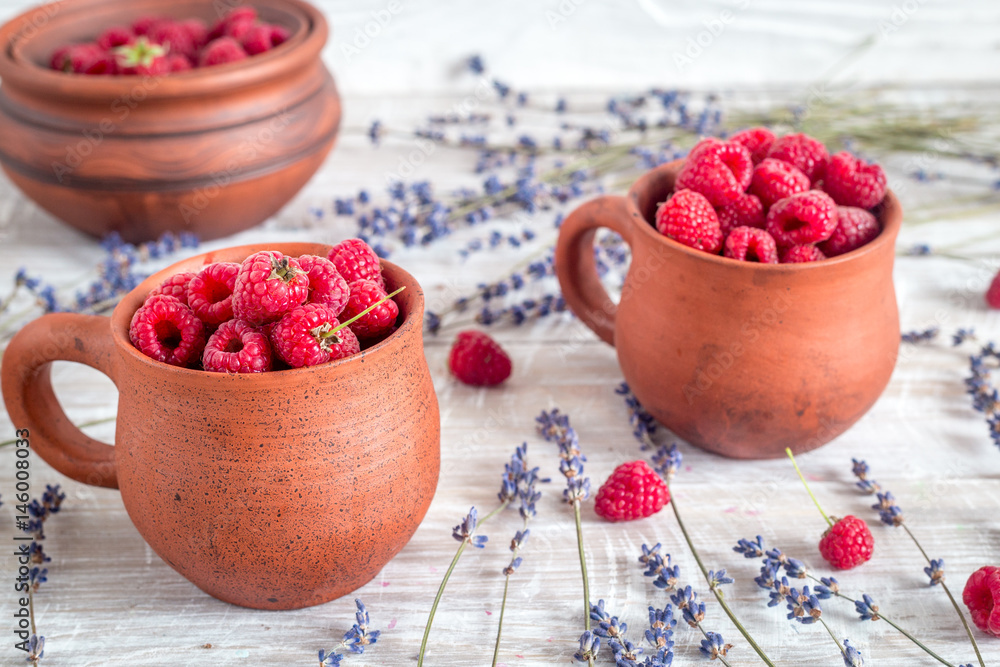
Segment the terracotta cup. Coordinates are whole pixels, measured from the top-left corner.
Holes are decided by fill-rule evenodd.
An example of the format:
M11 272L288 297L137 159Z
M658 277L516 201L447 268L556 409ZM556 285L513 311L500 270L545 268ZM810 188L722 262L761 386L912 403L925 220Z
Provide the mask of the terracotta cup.
M352 357L318 366L254 375L223 374L177 368L147 358L130 344L127 326L148 292L169 275L219 261L238 261L261 249L275 249L291 256L328 253L327 246L300 244L235 247L194 257L155 274L126 296L109 317L51 314L27 324L12 340L3 357L2 390L11 421L19 428L29 428L33 450L59 471L82 483L120 489L126 510L141 535L170 566L210 595L233 604L262 609L293 609L330 601L367 583L408 542L426 512L437 486L440 455L440 413L422 347L423 291L411 275L389 262L382 263L388 289L407 286L397 297L402 322L392 336ZM115 447L93 440L74 427L60 408L50 382L50 364L59 359L90 365L109 376L120 390Z
M895 242L902 220L902 209L891 191L876 211L883 228L879 236L864 247L838 257L814 263L770 265L737 261L697 251L661 235L652 224L657 206L671 195L681 160L652 169L633 185L626 196L604 196L578 207L562 225L556 249L556 269L568 307L604 341L615 346L624 377L639 400L657 420L690 443L728 457L753 459L783 456L785 446L799 453L821 446L851 427L874 403L887 384L894 367L901 338L892 276ZM621 235L633 254L619 305L612 302L596 273L593 250L595 232L605 226Z
M26 11L0 27L0 164L15 185L44 209L67 224L97 237L115 230L130 243L154 239L167 231L190 231L204 240L226 236L260 223L281 209L312 177L333 146L341 118L340 97L320 55L330 31L321 11L301 0L252 0L262 20L284 26L292 36L273 50L234 63L161 76L86 76L52 71L48 66L52 53L63 44L94 40L108 26L131 23L142 16L195 17L211 22L242 2L235 0L63 0Z

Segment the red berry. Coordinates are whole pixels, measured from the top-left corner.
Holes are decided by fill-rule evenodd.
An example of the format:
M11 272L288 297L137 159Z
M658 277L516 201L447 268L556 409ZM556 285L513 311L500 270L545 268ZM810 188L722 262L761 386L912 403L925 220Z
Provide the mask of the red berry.
M210 41L223 36L232 36L230 32L232 24L239 23L247 23L252 26L256 21L258 17L256 10L252 7L247 6L243 6L232 10L214 24L208 34L208 40Z
M748 150L742 145L718 140L713 138L708 138L699 142L692 150L678 173L675 184L676 190L689 189L704 195L714 206L721 207L734 203L749 185L753 170L753 164Z
M814 183L823 178L829 157L828 153L823 143L812 137L802 133L786 135L775 140L769 153L768 157L784 161L795 166L801 171Z
M132 32L137 36L147 35L154 26L162 22L168 22L171 20L165 17L151 16L145 16L134 21L131 27Z
M294 308L304 303L309 295L309 278L295 259L287 257L276 251L261 251L250 256L242 262L235 280L232 305L235 317L256 326L277 320Z
M781 263L803 263L823 260L827 257L814 245L795 245L786 249L781 256Z
M999 271L992 281L985 295L986 303L992 308L1000 309L1000 273Z
M61 48L54 53L50 65L52 69L79 74L114 74L117 69L114 57L100 47L93 43L84 43Z
M643 460L620 464L599 489L595 498L594 510L599 516L611 522L626 521L648 517L661 510L670 500L669 490L659 475Z
M260 330L238 320L230 320L220 325L207 342L203 357L203 367L205 371L232 373L257 373L270 371L272 367L272 348L267 336Z
M775 140L775 136L769 129L762 127L754 127L739 132L728 138L730 142L741 144L749 151L752 160L755 165L759 163L766 158Z
M240 268L240 264L229 262L219 262L204 267L188 285L188 303L197 317L207 325L218 325L234 318L233 295L236 278Z
M839 205L869 209L877 205L883 199L886 189L886 175L879 164L870 164L845 151L836 154L830 158L823 180L823 188Z
M311 255L304 255L297 258L301 269L308 274L309 282L309 296L306 303L317 303L328 306L339 316L346 305L350 295L350 290L347 282L339 273L334 265L328 259Z
M97 45L103 50L107 51L117 47L129 44L134 36L132 30L127 26L112 26L101 33L97 40Z
M356 336L349 328L345 327L333 333L340 323L331 309L319 304L306 304L293 309L282 317L274 326L271 332L271 340L275 352L285 363L294 368L316 365L360 353L360 345Z
M760 199L754 195L744 194L731 205L716 209L717 215L723 235L728 235L734 228L742 226L763 229L765 225L765 211Z
M967 581L963 591L963 601L968 608L974 624L980 629L996 637L1000 637L1000 568L991 566L983 566L972 574Z
M134 346L144 354L155 360L175 366L187 366L199 359L206 343L204 325L194 314L190 308L174 297L158 295L147 299L134 315L130 323L129 336Z
M176 298L186 305L188 305L188 286L192 278L197 275L193 272L183 272L172 275L168 278L150 292L147 298L158 295L162 295L171 296Z
M398 305L390 298L349 325L350 329L360 338L365 339L376 337L390 330L394 325L399 314ZM386 297L386 292L378 283L368 280L357 280L349 284L350 295L341 315L342 320L350 320L368 308Z
M868 243L878 236L881 230L880 226L875 216L865 209L843 206L839 206L837 210L838 223L836 228L828 240L819 244L819 248L826 257L834 257L854 250Z
M775 203L768 212L766 228L780 248L795 245L816 243L829 239L837 225L837 207L831 198L821 191L811 190L790 196Z
M690 190L679 190L660 206L656 214L656 225L660 233L690 247L715 254L721 249L724 238L716 212L705 196Z
M127 46L119 47L114 50L117 60L119 74L126 75L152 76L170 73L169 65L166 57L167 49L163 45L153 42L146 35L138 38Z
M239 61L246 59L248 55L239 43L231 37L225 37L218 38L209 43L201 52L199 59L199 66L204 67L216 66Z
M363 279L375 281L384 287L384 281L381 274L380 260L374 250L362 240L354 238L346 240L332 247L328 256L338 271L348 283Z
M768 158L755 167L748 191L759 198L766 211L776 202L797 193L809 190L810 186L808 177L791 164L779 160Z
M819 550L822 557L836 569L850 569L862 564L870 559L873 553L874 541L871 533L866 523L862 519L849 515L836 521L824 534L819 543Z
M150 42L160 45L167 49L168 54L181 54L189 58L197 58L199 51L199 47L194 41L190 32L179 24L170 22L162 22L152 27L148 35Z
M204 21L200 19L194 18L179 22L177 25L186 32L189 39L196 49L202 48L208 41L208 29ZM197 58L197 54L190 56L193 60Z
M258 25L250 28L242 38L242 45L246 52L251 56L266 52L273 48L272 37L272 28L268 25Z
M281 26L273 25L270 26L272 31L271 40L274 47L281 45L289 39L291 35L288 29Z
M495 386L500 384L510 376L512 369L512 362L500 345L485 333L473 330L468 330L458 333L449 354L449 369L456 378L465 384L473 386Z
M775 241L766 230L742 226L732 230L726 239L723 256L742 261L774 264L778 264L778 255Z
M184 72L193 69L192 61L186 56L177 52L177 54L172 54L166 57L166 61L169 72L174 73Z

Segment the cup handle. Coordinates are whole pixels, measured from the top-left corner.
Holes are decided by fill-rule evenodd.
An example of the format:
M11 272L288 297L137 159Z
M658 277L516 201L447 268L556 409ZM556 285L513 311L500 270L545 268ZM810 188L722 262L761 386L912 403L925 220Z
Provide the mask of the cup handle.
M59 404L52 388L50 373L52 361L60 360L81 363L99 370L117 383L114 359L114 347L108 317L62 313L45 315L25 325L10 342L3 354L2 377L2 391L8 414L19 434L26 429L31 448L58 471L79 482L101 487L118 488L114 447L87 436L70 421Z
M631 228L628 222L629 214L625 197L606 195L588 202L574 210L561 225L555 251L555 268L565 300L572 311L605 342L613 346L617 305L611 300L598 275L593 250L596 231L603 226L620 234L627 244L631 245Z

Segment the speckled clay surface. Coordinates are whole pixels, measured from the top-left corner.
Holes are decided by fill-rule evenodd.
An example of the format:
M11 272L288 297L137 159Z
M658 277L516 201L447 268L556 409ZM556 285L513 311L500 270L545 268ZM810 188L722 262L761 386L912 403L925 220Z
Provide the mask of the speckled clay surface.
M886 386L894 368L900 340L898 313L892 279L895 240L902 220L902 209L891 191L876 213L884 228L878 238L862 248L833 259L807 264L773 265L739 262L693 250L659 234L650 222L658 205L671 194L680 160L653 169L634 184L626 197L603 196L576 209L562 225L555 255L558 276L569 307L606 342L615 345L623 374L638 398L655 417L682 438L706 450L736 458L768 458L782 456L786 445L798 453L821 446L849 428L872 406ZM602 226L620 233L632 249L632 261L618 307L611 301L596 275L592 247L594 233Z
M13 423L31 428L33 449L64 474L86 483L120 488L126 509L140 534L167 563L210 595L235 604L264 609L291 609L327 602L366 584L407 542L426 513L438 482L440 429L438 405L422 349L423 292L410 274L387 262L383 263L388 290L407 285L397 298L403 322L392 336L358 356L315 367L257 375L230 375L180 369L155 362L131 347L126 326L145 295L168 275L218 261L238 261L265 246L247 246L210 253L181 262L151 277L122 301L110 318L50 314L28 325L9 345L3 362L3 394ZM120 392L115 449L87 438L69 424L52 396L48 376L50 360L67 359L93 365L113 378ZM289 255L326 254L328 247L309 244L280 244L266 247Z

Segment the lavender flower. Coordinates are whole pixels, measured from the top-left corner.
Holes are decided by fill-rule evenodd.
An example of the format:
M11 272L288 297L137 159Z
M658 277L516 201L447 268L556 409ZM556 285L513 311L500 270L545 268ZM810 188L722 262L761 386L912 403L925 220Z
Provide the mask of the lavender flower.
M44 657L44 653L45 637L40 635L32 634L29 639L28 646L28 655L25 661L31 663L37 664L38 661Z
M568 417L559 413L558 408L549 412L543 411L536 420L540 434L547 440L558 442L560 453L560 471L567 480L567 486L564 492L564 498L567 503L573 504L587 499L590 494L590 478L583 476L586 458L580 451L578 437L573 429L569 426Z
M795 588L791 588L785 599L788 611L787 618L792 619L804 624L810 624L815 622L821 618L822 612L820 605L818 596L810 592L809 586L804 586L800 592Z
M591 605L590 618L598 623L598 626L592 631L598 636L605 639L618 639L622 637L627 630L627 624L619 621L618 617L612 616L605 610L605 604L602 598L597 605Z
M821 580L821 584L814 586L814 591L818 598L823 599L829 599L834 596L839 592L839 583L837 579L832 577L823 577Z
M580 637L579 641L580 649L574 654L574 658L577 662L586 663L597 657L601 644L600 636L590 631L585 631Z
M944 559L931 559L929 566L924 568L924 571L930 579L930 585L933 586L938 585L943 583L945 579L944 570Z
M867 493L872 494L877 493L881 487L873 480L868 480L869 467L865 461L852 458L852 471L859 481L855 484L858 488Z
M727 576L726 569L721 569L717 571L709 571L708 579L710 588L714 589L722 586L723 585L734 583L734 579Z
M349 649L352 653L360 654L364 653L365 647L376 643L381 631L369 631L370 618L365 606L360 599L356 599L355 602L357 607L356 618L356 622L349 631L345 634L343 639L345 647Z
M762 537L758 535L754 541L744 539L740 539L737 544L733 549L735 552L743 554L745 558L760 558L764 557L765 549L763 544Z
M915 330L908 332L904 332L900 335L903 342L911 344L916 344L921 342L930 341L936 338L940 331L938 327L933 326L923 330Z
M726 656L728 652L734 646L731 644L726 644L721 634L714 632L708 632L705 639L701 640L700 652L705 656L712 660L716 660L721 656Z
M453 537L460 542L467 542L477 548L484 548L487 541L488 537L484 535L474 535L478 520L478 514L474 505L461 523L453 528Z
M854 647L850 645L849 640L845 639L843 641L843 659L846 667L864 667L864 661L859 651Z
M880 619L878 613L879 607L873 603L875 602L869 594L863 594L862 600L855 600L855 604L856 610L859 615L861 620L869 620L876 621Z
M705 615L705 604L699 601L697 594L690 586L686 586L683 590L680 589L669 597L676 608L681 610L683 619L692 627L698 627Z
M900 526L904 521L904 519L901 508L897 505L894 497L891 492L877 492L878 503L872 505L872 508L878 510L882 522L890 526Z
M318 653L320 667L335 667L339 666L343 658L342 655L334 652L328 653L321 648Z
M655 420L645 409L631 391L629 385L623 381L615 390L616 393L623 396L629 415L629 421L633 428L633 435L640 442L641 450L645 451L653 447L652 439L657 427Z
M972 341L976 340L974 328L960 328L952 335L952 343L953 347L959 346L966 341Z
M657 450L653 457L654 469L657 472L669 483L680 468L683 458L676 442L668 446L660 446Z

